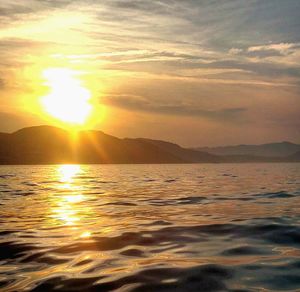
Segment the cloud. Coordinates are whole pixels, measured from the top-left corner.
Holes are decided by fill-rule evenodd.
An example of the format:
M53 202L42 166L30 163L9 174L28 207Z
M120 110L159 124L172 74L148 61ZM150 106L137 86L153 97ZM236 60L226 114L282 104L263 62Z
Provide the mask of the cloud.
M232 48L227 52L231 55L237 55L242 52L243 52L243 49L237 48Z
M46 45L46 43L42 42L34 41L29 39L23 38L2 38L0 41L0 50L5 51L15 49L34 48L39 47L42 45Z
M176 104L163 104L148 100L144 98L139 96L127 95L120 95L118 96L107 96L104 98L102 98L102 103L106 104L111 106L118 107L128 110L139 111L158 114L174 115L181 116L188 116L199 117L217 120L230 121L235 121L240 118L242 113L248 109L241 107L236 107L221 109L210 110L201 108L200 106L189 104L180 103Z
M21 17L24 15L40 12L48 9L55 8L61 8L66 6L73 2L71 1L73 0L26 0L26 3L22 1L14 0L2 0L0 4L0 17L7 17L12 19L16 19L16 17Z
M271 44L259 46L253 46L248 48L248 51L252 52L256 51L267 50L273 50L278 51L283 54L284 54L292 48L300 46L298 45L300 44L284 43L281 43L277 44Z
M144 55L138 55L132 56L118 60L111 60L103 65L106 70L124 70L134 72L140 72L156 74L159 79L166 75L170 78L185 78L195 80L197 77L199 82L203 82L226 83L230 84L241 83L257 85L262 84L276 86L294 86L298 83L300 75L300 66L287 64L283 62L271 62L263 59L258 61L256 60L252 61L245 58L238 59L226 58L216 60L212 59L208 59L195 55L168 54L164 52L159 52L155 53L148 53ZM295 80L285 80L286 77L294 79Z
M143 1L139 0L123 1L117 0L111 2L111 6L112 6L119 9L130 10L140 12L161 13L165 13L169 11L175 3L175 1L170 1L170 3L169 3L162 1Z
M274 56L283 56L291 54L300 49L300 43L279 43L277 44L270 44L257 46L253 46L249 47L247 51L251 54L254 55L261 57Z
M4 79L0 78L0 89L4 89L6 87L6 83Z

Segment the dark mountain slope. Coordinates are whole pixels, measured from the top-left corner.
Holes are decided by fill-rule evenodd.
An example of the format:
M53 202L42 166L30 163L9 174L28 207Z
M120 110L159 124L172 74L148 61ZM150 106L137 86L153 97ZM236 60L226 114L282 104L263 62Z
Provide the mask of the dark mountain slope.
M154 140L142 138L138 138L140 139L137 139L156 146L163 150L168 151L166 152L171 153L177 157L180 157L183 161L196 163L197 162L220 162L220 157L205 152L189 149L183 148L176 144L164 141L158 140Z
M69 163L177 163L190 162L182 157L165 149L147 141L147 139L120 139L106 134L100 131L85 131L73 133L58 128L47 126L25 128L11 134L0 133L0 164L36 164ZM207 154L208 158L201 154L206 163L212 155Z
M25 128L11 134L0 135L0 163L5 164L21 164L54 163L69 161L71 157L71 147L68 133L62 129L46 126L41 126L39 127L35 127Z
M300 162L300 151L297 152L287 157L286 160L290 162Z

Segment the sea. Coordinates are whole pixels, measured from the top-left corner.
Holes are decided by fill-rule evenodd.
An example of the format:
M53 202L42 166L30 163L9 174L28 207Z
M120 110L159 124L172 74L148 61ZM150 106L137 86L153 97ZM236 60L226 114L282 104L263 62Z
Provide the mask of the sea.
M300 291L300 163L245 163L239 164L88 165L6 166L0 166L0 291L166 291Z

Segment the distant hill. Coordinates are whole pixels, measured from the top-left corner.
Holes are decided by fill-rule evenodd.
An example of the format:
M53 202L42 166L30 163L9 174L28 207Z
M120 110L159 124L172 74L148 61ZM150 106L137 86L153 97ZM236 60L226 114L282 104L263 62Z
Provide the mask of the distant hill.
M184 148L176 144L164 141L141 138L132 139L130 138L121 139L104 133L100 131L91 131L69 132L62 129L50 126L36 126L22 129L10 134L6 133L0 133L0 164L50 164L71 163L98 164L118 163L122 164L127 163L225 163L235 162L237 163L246 162L292 162L299 161L300 151L294 154L283 157L251 155L217 155L193 149Z
M139 140L144 142L148 144L151 144L177 157L180 157L183 161L188 162L221 162L221 160L219 156L196 150L183 148L176 144L164 141L158 140L154 140L142 138L139 138L134 140Z
M297 152L287 157L286 160L290 162L300 162L300 151Z
M251 156L274 157L285 157L293 154L300 151L300 145L288 142L280 142L278 143L273 143L258 145L240 145L232 146L210 147L204 147L194 148L197 150L206 152L217 155L244 155Z

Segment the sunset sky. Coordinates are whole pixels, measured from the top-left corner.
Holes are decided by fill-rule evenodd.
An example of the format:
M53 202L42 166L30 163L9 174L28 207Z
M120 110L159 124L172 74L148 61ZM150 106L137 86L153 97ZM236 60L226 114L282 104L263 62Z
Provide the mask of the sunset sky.
M67 127L74 116L66 116L66 109L76 105L81 111L77 119L84 121L78 128L98 129L119 137L144 137L168 140L186 146L262 143L286 140L300 144L300 0L230 0L226 1L176 0L123 0L98 1L84 0L0 0L0 132L11 132L26 126L46 124ZM50 109L54 100L54 111Z

